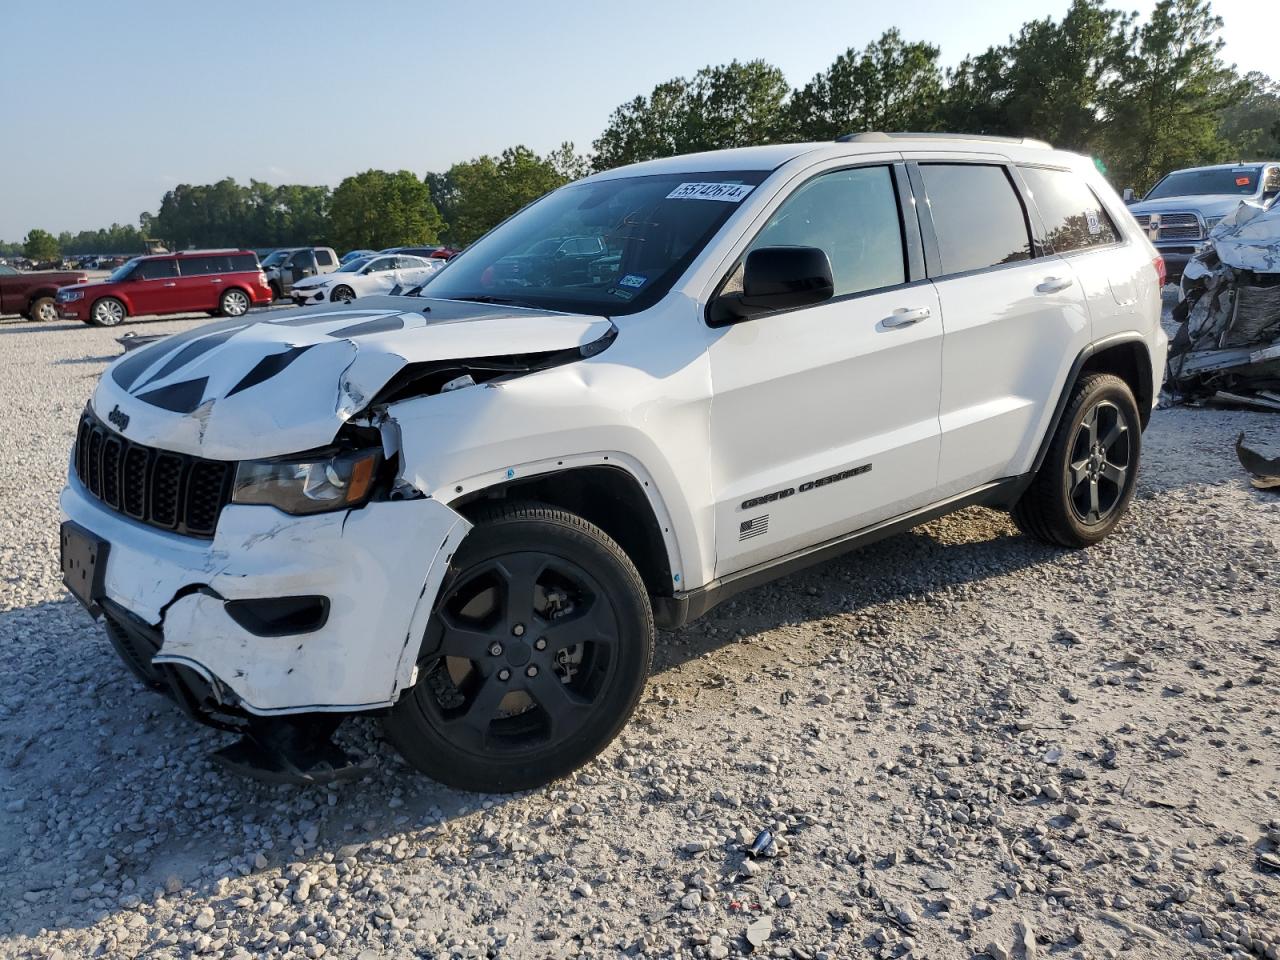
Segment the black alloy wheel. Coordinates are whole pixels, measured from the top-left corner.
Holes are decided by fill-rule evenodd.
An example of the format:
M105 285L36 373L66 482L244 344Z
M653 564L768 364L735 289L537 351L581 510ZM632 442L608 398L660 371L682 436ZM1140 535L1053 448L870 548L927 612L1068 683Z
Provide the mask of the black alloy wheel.
M643 688L652 654L653 627L647 594L638 573L621 549L599 529L572 514L545 506L504 507L474 528L458 551L425 637L415 686L398 701L386 723L390 738L413 765L447 784L475 790L508 791L539 785L570 772L603 749L629 717Z

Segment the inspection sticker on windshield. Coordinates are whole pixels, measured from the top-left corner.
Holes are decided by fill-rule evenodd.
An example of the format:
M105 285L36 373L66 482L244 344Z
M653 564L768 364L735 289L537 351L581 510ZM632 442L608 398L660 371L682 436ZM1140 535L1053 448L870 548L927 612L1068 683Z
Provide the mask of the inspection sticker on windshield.
M618 286L628 287L637 289L641 287L647 282L647 278L641 275L629 274L618 280Z
M667 195L667 199L691 199L724 201L737 203L746 197L753 189L752 185L736 183L706 182L689 182L680 184Z

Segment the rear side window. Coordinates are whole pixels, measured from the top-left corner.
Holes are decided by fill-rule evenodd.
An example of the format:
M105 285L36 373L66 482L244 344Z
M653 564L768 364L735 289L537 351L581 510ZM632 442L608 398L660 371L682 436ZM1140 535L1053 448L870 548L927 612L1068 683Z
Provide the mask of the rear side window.
M317 263L321 266L332 266L335 262L332 254L327 250L320 249L315 252Z
M973 164L921 164L919 169L923 178L940 252L942 274L955 274L1030 259L1033 253L1024 208L1007 173L1001 166Z
M902 284L906 277L903 239L897 197L890 168L884 165L835 171L815 177L794 191L771 217L749 249L775 246L809 246L824 249L831 263L836 297ZM740 286L740 269L734 280Z
M192 276L205 275L215 271L212 265L211 258L201 257L187 257L178 261L182 276Z
M150 260L138 262L137 275L142 279L160 279L178 276L177 263L172 259L164 259L162 260Z
M1115 225L1091 188L1073 171L1028 167L1020 169L1045 226L1047 244L1054 253L1063 253L1118 243L1120 238Z

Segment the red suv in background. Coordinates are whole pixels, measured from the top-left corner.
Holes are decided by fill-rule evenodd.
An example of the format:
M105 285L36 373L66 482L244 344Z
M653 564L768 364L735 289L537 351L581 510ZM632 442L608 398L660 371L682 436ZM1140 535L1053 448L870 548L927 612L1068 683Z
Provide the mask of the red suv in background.
M255 253L243 250L217 250L162 254L134 258L113 272L105 281L79 284L59 289L56 298L59 315L66 319L75 319L101 326L115 326L130 316L208 311L231 317L242 316L251 306L271 304L272 294Z

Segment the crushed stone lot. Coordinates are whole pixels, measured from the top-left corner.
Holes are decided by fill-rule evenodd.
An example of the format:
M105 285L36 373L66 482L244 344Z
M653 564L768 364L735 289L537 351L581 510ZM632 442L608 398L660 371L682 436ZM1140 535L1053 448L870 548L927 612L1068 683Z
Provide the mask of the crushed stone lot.
M1154 414L1132 513L1114 537L1083 553L1049 549L1019 535L1005 514L974 508L742 596L660 642L654 675L638 712L617 743L573 778L520 796L482 796L447 790L407 770L371 721L347 722L340 736L349 748L376 756L376 772L362 782L330 788L269 787L227 776L206 758L228 735L189 723L172 703L143 689L117 660L101 630L61 588L57 566L58 497L79 412L107 362L119 354L115 330L0 322L0 576L0 957L518 957L918 957L1277 957L1280 946L1280 496L1250 488L1232 450L1237 433L1280 450L1280 416L1182 407ZM195 321L137 324L140 335L188 329Z

